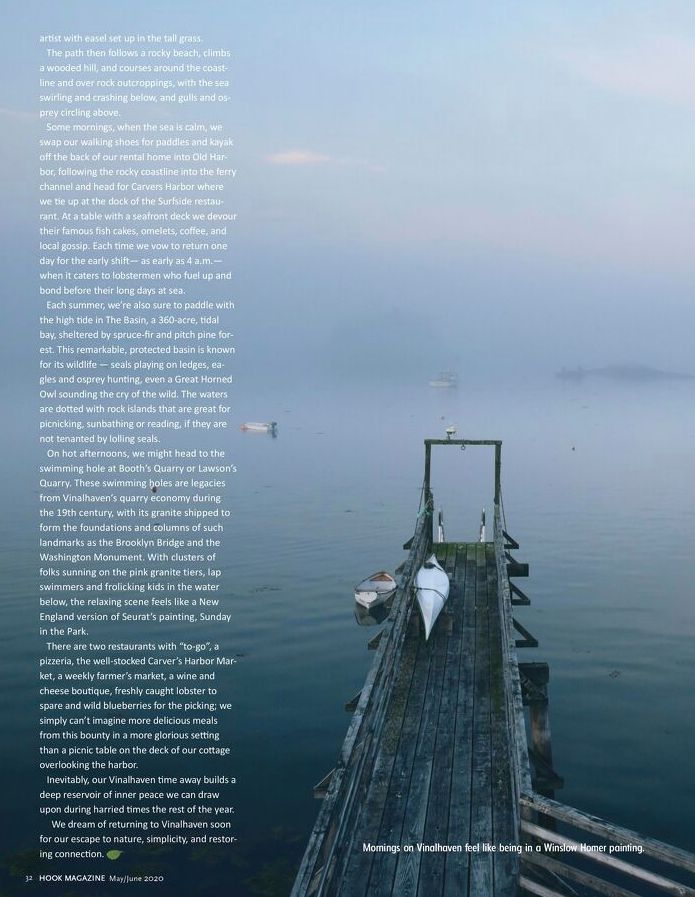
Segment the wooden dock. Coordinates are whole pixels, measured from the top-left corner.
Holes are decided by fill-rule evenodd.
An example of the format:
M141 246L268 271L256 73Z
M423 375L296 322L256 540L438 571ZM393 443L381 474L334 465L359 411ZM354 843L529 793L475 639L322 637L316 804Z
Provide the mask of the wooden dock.
M349 897L367 894L398 894L423 895L465 894L479 889L492 894L494 882L509 881L513 871L509 855L486 853L415 851L394 853L365 851L364 846L426 844L433 847L474 842L510 842L514 836L514 821L511 758L506 740L502 651L494 545L445 543L436 546L438 558L450 576L450 596L429 641L424 641L418 616L410 615L402 655L368 789L352 835L345 876L335 893Z
M399 589L386 624L376 640L376 658L361 693L348 706L355 710L337 765L314 789L324 801L295 881L291 897L512 897L522 891L542 897L600 894L610 897L636 897L622 882L632 880L654 892L695 897L695 889L633 859L648 856L687 875L695 872L695 856L556 803L553 791L563 783L552 768L547 689L548 665L518 663L517 649L538 644L514 616L515 608L530 602L512 579L528 574L528 567L511 556L518 545L506 532L501 503L501 443L495 440L452 440L425 441L425 476L415 535L406 545L410 554L398 572ZM495 448L494 541L432 543L431 451L434 445L481 445ZM424 640L412 588L415 573L432 550L450 577L450 595L428 641ZM587 862L599 865L599 873L585 869ZM580 832L580 841L558 831ZM609 845L627 845L625 855ZM581 848L590 839L592 850Z

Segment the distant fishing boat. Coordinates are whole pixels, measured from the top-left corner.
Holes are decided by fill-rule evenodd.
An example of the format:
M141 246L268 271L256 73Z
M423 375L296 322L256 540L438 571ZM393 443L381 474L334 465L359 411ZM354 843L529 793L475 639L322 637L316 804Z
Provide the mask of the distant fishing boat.
M444 371L439 373L438 377L429 381L430 387L437 388L455 388L458 384L458 378L456 373L452 371Z
M424 563L416 575L415 584L416 596L425 631L425 639L427 640L446 601L449 593L449 578L433 553Z
M613 364L602 367L585 369L580 366L572 369L563 368L554 374L560 380L578 381L590 376L599 377L620 381L633 382L644 382L678 380L695 380L695 375L681 372L662 370L641 364Z
M258 432L269 433L274 436L277 434L277 423L273 421L274 422L250 422L242 423L240 427L241 431Z
M384 602L393 595L397 587L396 581L390 574L385 571L379 571L373 574L355 587L354 593L356 602L367 608L380 604Z

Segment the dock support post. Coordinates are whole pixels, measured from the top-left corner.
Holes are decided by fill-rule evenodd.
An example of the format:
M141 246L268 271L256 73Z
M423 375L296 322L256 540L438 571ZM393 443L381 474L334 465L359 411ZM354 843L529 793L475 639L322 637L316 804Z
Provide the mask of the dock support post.
M495 442L495 473L494 496L494 502L496 506L500 504L501 488L501 442Z
M553 768L548 694L549 668L545 662L519 663L523 702L529 709L531 743L529 749L529 755L534 771L534 786L539 795L554 798L555 790L563 786L563 781Z
M431 446L428 441L425 444L425 460L424 483L424 494L423 498L426 505L428 503L431 490Z
M532 750L542 759L549 769L553 769L551 737L549 718L549 706L547 702L543 704L532 704L529 709L531 728L531 740ZM552 798L555 793L554 788L538 788L539 792L544 796Z
M431 548L433 536L432 531L433 507L431 485L431 444L426 439L425 444L425 469L423 487L423 511L426 517L427 537L427 551Z

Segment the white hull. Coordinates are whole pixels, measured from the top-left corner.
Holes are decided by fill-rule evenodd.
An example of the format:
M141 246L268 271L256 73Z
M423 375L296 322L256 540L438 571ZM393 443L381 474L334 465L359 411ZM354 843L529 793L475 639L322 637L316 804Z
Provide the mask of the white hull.
M441 372L439 376L429 381L430 387L437 388L455 388L457 385L457 376L454 372L448 371Z
M263 422L247 422L241 424L240 429L243 431L253 432L272 433L276 432L277 424L274 422L267 423Z
M366 608L369 608L383 603L389 599L395 592L395 588L388 592L366 591L355 591L355 601L359 604Z
M425 639L427 640L444 605L449 593L449 579L433 553L425 562L416 575L415 580L416 596L425 631Z
M384 571L379 571L366 579L355 587L355 601L364 607L367 608L381 604L388 600L394 593L397 587L395 580L389 574Z

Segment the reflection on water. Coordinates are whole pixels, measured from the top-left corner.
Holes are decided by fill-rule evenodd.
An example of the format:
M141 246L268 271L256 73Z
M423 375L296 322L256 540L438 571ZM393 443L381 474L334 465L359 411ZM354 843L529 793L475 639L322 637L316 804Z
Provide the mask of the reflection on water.
M354 613L357 624L361 626L374 626L379 625L387 619L393 602L393 597L383 603L367 608L356 602L354 604Z
M318 809L310 789L335 760L347 726L346 699L360 689L371 660L356 611L352 587L369 569L394 568L406 557L402 545L414 529L422 479L423 441L454 421L460 437L503 439L503 496L509 531L521 544L518 559L530 562L531 574L524 587L534 603L519 611L522 622L541 642L522 659L549 660L554 762L566 785L560 799L690 849L695 848L690 799L682 783L691 777L695 726L691 689L695 639L691 562L695 533L695 421L690 383L635 386L551 381L537 391L467 387L463 376L459 390L433 390L425 385L354 389L324 386L240 398L239 420L254 419L260 406L281 420L282 438L273 441L230 431L230 460L239 466L229 503L233 511L222 562L225 589L222 610L233 614L230 631L201 627L200 636L221 639L224 652L240 656L236 673L224 684L235 706L221 727L233 750L226 770L239 778L236 793L239 850L195 855L202 874L195 893L284 894ZM3 847L17 870L31 864L36 824L36 668L35 478L19 440L6 449L7 497L1 521L0 557L4 595L2 642L5 756L0 784L14 821ZM484 450L434 452L432 480L436 503L445 509L448 539L476 539L481 507L492 507L492 457ZM189 854L123 857L118 863L179 869L161 896L192 894ZM137 635L147 640L154 630L140 624ZM374 607L360 623L378 623ZM19 877L4 892L20 893ZM27 404L18 401L17 420Z

